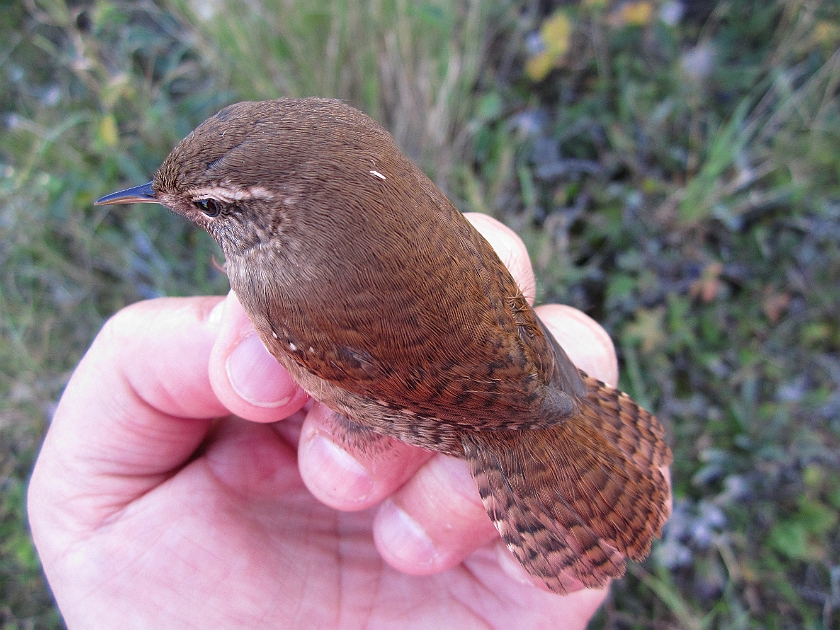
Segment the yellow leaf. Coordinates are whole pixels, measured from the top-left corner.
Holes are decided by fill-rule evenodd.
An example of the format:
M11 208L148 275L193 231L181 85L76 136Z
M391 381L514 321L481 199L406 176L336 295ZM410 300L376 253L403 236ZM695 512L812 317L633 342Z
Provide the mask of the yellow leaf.
M817 44L825 46L835 46L840 40L840 26L829 21L825 20L821 20L814 26L813 39Z
M653 15L653 8L651 2L642 1L640 2L633 2L623 6L621 12L622 20L626 25L643 26L649 24Z
M114 146L118 143L119 137L119 132L115 118L112 114L108 114L103 117L99 124L98 133L100 140L107 146Z
M556 58L547 51L543 51L528 59L525 70L528 77L537 82L545 78L554 66Z
M563 56L569 49L572 26L571 21L564 12L558 11L544 21L540 29L540 35L548 53L556 60Z
M539 36L543 49L529 58L526 64L526 73L533 81L539 81L545 78L569 50L573 26L569 17L562 11L557 11L545 20L540 27Z

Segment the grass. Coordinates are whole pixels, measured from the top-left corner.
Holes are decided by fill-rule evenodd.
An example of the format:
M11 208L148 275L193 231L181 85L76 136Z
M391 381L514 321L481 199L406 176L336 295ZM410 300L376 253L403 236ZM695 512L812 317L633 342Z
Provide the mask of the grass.
M24 489L47 419L68 375L104 319L126 303L158 295L221 292L227 284L210 263L214 244L167 213L92 208L92 199L123 184L145 182L172 145L208 115L233 100L307 94L341 97L375 115L463 209L488 211L520 231L533 254L541 301L562 301L584 309L606 325L621 352L623 387L664 419L674 444L675 513L653 556L613 587L609 601L593 622L595 628L833 628L840 622L840 141L840 9L831 0L685 2L682 15L673 14L676 3L598 1L517 4L334 0L319 6L285 0L240 3L139 2L61 3L0 1L0 112L0 261L0 628L61 627L24 525Z

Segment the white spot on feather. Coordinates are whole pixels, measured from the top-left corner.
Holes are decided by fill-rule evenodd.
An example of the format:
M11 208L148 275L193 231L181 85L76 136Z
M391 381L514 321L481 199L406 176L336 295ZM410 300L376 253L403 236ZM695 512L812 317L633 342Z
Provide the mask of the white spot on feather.
M369 173L382 180L386 180L385 176L379 172L375 170L370 170Z

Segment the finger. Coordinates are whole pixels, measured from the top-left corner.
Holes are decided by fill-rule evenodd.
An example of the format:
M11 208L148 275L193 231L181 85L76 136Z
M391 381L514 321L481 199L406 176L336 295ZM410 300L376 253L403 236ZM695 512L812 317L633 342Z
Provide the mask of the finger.
M343 424L337 421L337 414L324 405L319 403L313 405L309 411L302 427L298 458L301 475L310 492L324 503L334 508L346 511L355 511L365 509L379 503L412 476L420 466L432 456L432 452L414 447L394 439L369 432L355 439L349 439Z
M508 269L526 298L529 304L533 305L536 293L536 283L533 268L526 248L520 237L511 229L495 219L487 215L479 213L465 213L464 215L491 245L501 260Z
M394 567L404 572L415 574L433 573L456 565L481 546L498 537L479 497L476 486L464 462L436 454L404 486L394 493L382 507L374 522L374 537L381 555ZM558 341L567 349L572 360L587 366L593 375L603 378L615 373L615 354L608 336L598 324L578 311L567 307L548 306L539 308L541 317L552 332L558 331ZM524 571L511 555L510 562L502 568L516 580L523 580Z
M213 478L226 486L230 496L237 497L243 510L256 506L257 511L269 504L273 505L289 491L301 490L303 485L297 467L296 442L289 441L278 428L295 423L295 414L286 421L275 424L255 423L232 417L214 427L202 450L203 463L213 474Z
M478 548L497 538L498 533L488 516L482 503L475 483L466 465L462 460L442 455L436 455L424 464L407 483L382 504L374 520L374 539L381 556L396 569L413 575L427 575L448 569L456 565Z
M210 387L207 366L216 333L219 312L215 309L221 297L149 300L122 310L107 322L76 369L59 404L39 456L30 485L30 510L47 512L42 522L64 517L54 506L73 511L74 520L95 524L157 484L190 457L206 435L211 418L228 414Z
M562 617L548 622L544 620L530 618L530 611L540 611L543 605L558 606L556 595L543 589L534 589L534 579L525 572L500 539L497 544L487 546L474 553L464 562L464 566L476 580L492 592L503 593L506 599L517 604L517 618L511 621L514 627L561 627L565 630L584 629L608 594L609 589L582 589L565 595L562 600ZM516 579L514 574L519 572L521 579ZM506 604L502 600L501 607Z
M209 370L210 379L215 394L225 407L241 418L261 422L273 422L287 417L301 408L309 396L298 386L289 374L267 350L257 335L235 294L231 290L221 306L219 332L210 357Z

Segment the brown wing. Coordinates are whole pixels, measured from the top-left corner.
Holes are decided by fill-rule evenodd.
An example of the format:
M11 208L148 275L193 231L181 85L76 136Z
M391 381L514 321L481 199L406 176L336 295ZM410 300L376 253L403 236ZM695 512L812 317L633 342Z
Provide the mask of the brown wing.
M380 195L383 208L414 207L416 212L401 214L385 212L363 214L364 230L355 225L362 219L341 206L328 209L335 224L303 269L292 257L284 261L285 247L277 246L275 267L284 273L267 287L255 264L238 261L241 277L231 275L231 281L257 326L264 312L263 338L270 347L273 342L313 374L352 392L421 415L469 426L540 426L570 413L574 407L573 396L564 396L562 387L547 397L547 388L555 373L554 350L536 317L496 253L440 192L436 197L418 187L389 187L390 180L399 177L400 164L376 163L387 181L368 176L366 184L377 189L353 197ZM307 241L302 233L289 241L289 249ZM305 222L299 219L286 230L305 230ZM411 164L404 177L418 176Z

